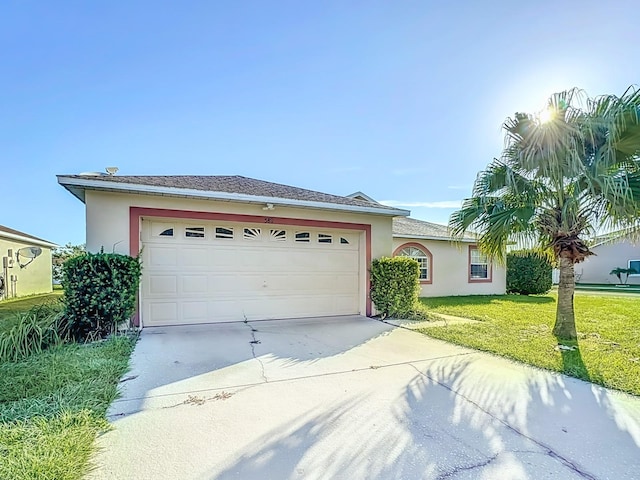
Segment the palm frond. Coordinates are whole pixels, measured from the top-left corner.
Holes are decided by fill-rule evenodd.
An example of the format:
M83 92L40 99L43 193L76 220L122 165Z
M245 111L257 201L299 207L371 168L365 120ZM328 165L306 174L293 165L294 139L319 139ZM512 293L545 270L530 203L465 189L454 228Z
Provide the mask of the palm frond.
M500 159L495 159L477 176L471 198L464 201L462 208L450 216L450 227L456 236L472 228L479 236L479 246L487 255L500 256L509 241L516 239L518 243L536 242L544 247L553 246L556 252L565 251L580 261L591 254L583 239L604 225L640 229L640 139L640 89L631 86L622 96L605 95L591 99L582 90L574 89L552 95L547 105L554 111L549 121L543 122L536 115L518 113L504 122L505 146Z

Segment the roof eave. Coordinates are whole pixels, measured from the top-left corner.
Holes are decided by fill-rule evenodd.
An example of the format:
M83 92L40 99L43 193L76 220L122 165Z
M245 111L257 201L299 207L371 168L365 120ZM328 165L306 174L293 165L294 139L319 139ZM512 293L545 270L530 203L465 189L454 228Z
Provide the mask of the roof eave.
M55 248L59 245L43 240L29 237L11 233L7 232L0 231L0 237L19 241L28 244L32 244L42 246L49 248Z
M362 206L293 199L222 192L215 192L192 189L111 182L104 180L81 179L65 176L58 176L58 183L64 187L84 203L84 191L87 189L109 191L123 193L134 193L214 200L257 204L268 203L278 206L297 207L302 207L327 210L333 210L391 216L409 216L410 210L382 208L374 206Z
M426 240L447 241L454 242L473 243L477 242L477 239L466 237L461 238L453 237L443 237L424 235L412 235L406 234L394 233L392 238L398 238L419 239Z

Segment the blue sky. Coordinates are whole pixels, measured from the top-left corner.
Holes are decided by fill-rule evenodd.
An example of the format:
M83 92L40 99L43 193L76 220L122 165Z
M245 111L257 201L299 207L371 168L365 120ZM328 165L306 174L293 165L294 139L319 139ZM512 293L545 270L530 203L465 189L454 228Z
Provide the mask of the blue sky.
M586 0L522 2L348 1L157 1L112 2L4 0L0 6L0 158L2 186L0 224L60 243L84 243L84 206L56 183L55 174L103 171L106 166L119 166L119 174L237 174L342 195L361 190L375 199L412 210L414 217L444 223L460 200L469 195L475 175L500 153L503 143L501 123L516 111L539 111L551 93L573 87L583 87L589 94L620 93L637 81L640 64L635 2L614 0L605 3Z

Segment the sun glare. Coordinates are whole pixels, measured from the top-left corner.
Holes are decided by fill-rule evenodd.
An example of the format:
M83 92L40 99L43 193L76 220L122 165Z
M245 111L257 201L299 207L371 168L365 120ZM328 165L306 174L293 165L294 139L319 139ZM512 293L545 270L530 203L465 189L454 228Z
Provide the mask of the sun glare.
M540 123L546 123L553 119L553 112L551 108L546 108L539 112L538 116Z

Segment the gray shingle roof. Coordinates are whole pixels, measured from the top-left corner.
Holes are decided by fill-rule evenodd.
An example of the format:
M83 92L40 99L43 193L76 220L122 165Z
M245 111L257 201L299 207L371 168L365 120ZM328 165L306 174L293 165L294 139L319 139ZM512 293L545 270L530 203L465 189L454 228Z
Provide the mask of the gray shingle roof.
M59 175L58 177L101 181L111 183L178 189L194 190L206 192L216 192L305 201L361 207L372 207L371 203L366 201L352 198L324 193L305 189L241 176L193 176L189 175L155 176L82 175ZM397 208L375 205L376 208L393 212Z
M393 235L401 237L404 236L412 237L439 238L446 240L452 239L452 236L447 226L424 221L407 217L393 217ZM474 238L468 234L461 239L467 241L474 240Z

